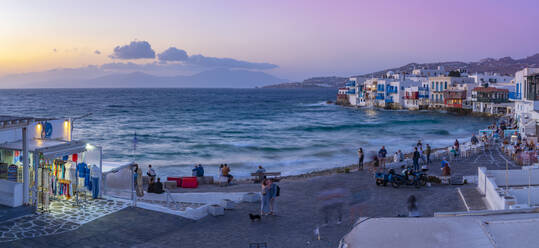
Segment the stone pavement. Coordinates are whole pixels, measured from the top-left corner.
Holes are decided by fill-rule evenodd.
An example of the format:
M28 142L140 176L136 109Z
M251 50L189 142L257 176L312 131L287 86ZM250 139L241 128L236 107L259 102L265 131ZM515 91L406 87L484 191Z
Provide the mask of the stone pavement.
M354 222L361 216L377 217L382 216L391 217L407 214L406 201L409 195L413 194L417 197L419 210L423 216L433 216L434 212L459 211L466 210L454 186L448 185L437 185L419 188L405 186L397 189L390 187L376 186L373 175L366 171L356 172L297 180L284 180L280 182L281 194L276 203L278 216L263 217L261 222L251 222L247 213L259 213L261 203L240 203L235 210L226 210L224 216L213 217L209 216L198 221L194 221L177 216L136 208L128 208L85 224L73 231L57 235L44 236L7 243L8 247L37 247L44 245L51 247L68 247L72 246L91 247L214 247L248 247L249 243L259 243L266 242L270 248L281 247L337 247L339 241L351 228ZM334 219L328 227L320 227L321 239L316 241L313 230L322 223L322 214L319 210L318 193L330 187L342 187L350 192L348 203L344 208L344 223L337 225ZM259 184L242 184L228 187L216 187L220 190L244 192L261 190Z
M454 160L450 160L451 170L452 175L467 176L477 176L477 167L485 167L490 170L506 170L506 162L509 169L520 169L521 167L515 164L511 159L504 154L498 146L495 146L490 149L479 151L478 154L473 155L468 158L461 158ZM440 164L441 160L434 160L429 166L429 175L434 175L441 176L441 171Z
M2 242L14 241L19 239L30 238L63 233L68 231L72 231L84 224L112 213L119 211L127 206L126 202L98 199L92 199L81 203L80 207L73 206L73 201L51 201L50 211L46 212L29 215L8 220L0 223L0 247L2 247Z

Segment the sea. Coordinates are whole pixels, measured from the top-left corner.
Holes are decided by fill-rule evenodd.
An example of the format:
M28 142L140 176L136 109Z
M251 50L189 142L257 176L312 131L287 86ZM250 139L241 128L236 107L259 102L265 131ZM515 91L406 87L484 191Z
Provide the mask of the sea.
M369 159L384 145L390 154L400 149L404 152L411 152L418 140L433 147L450 146L455 140L468 141L472 134L492 123L491 118L458 115L446 112L390 110L345 107L327 103L336 99L336 90L324 89L140 89L36 89L0 90L0 115L7 115L41 117L78 117L90 114L74 121L73 138L86 141L103 147L103 160L115 162L137 162L145 169L147 164L152 164L160 176L190 176L194 164L202 164L207 175L218 175L218 165L225 163L232 167L231 174L244 178L261 165L269 171L278 171L285 175L299 174L357 163L357 149L363 147Z

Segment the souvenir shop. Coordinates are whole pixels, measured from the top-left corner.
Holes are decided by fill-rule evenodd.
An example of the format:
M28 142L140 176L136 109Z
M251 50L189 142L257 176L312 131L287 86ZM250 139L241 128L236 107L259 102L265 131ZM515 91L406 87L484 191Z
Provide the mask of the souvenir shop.
M29 196L32 203L38 211L49 211L52 201L72 201L74 205L78 205L93 198L100 198L102 160L101 159L102 151L100 147L94 146L82 141L71 141L67 142L48 140L32 140L29 145L30 172L29 179ZM0 144L0 178L19 182L23 182L22 153L18 143L8 143L6 144Z

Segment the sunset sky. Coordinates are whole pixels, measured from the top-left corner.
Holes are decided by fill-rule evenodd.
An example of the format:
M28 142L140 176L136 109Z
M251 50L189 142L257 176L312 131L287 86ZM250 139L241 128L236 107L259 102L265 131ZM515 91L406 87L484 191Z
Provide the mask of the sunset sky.
M539 53L539 0L456 0L452 1L420 0L399 1L375 0L335 1L234 1L9 1L2 1L0 12L0 76L17 73L41 71L58 68L73 68L114 63L163 64L167 61L157 56L172 46L171 55L183 58L173 61L199 67L212 63L243 63L240 68L259 69L281 78L300 80L308 77L333 75L346 76L397 66L412 62L460 61L469 62L484 58L509 56L519 58ZM150 45L156 58L121 55L123 45L127 51L129 44ZM230 58L234 60L211 60L215 58Z

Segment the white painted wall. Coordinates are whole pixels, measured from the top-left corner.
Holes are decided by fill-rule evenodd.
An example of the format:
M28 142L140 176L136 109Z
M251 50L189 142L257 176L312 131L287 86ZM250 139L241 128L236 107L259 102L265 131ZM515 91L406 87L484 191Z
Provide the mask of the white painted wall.
M3 205L11 207L15 207L22 206L23 202L23 184L2 179L0 179L0 205Z
M52 135L47 139L55 139L67 141L71 141L71 121L68 119L59 119L57 120L48 120L48 122L52 124ZM4 130L0 131L0 143L14 142L22 140L22 135L21 128L14 129ZM28 127L28 135L29 139L33 138L36 139L40 139L41 135L42 125L38 122L33 122Z

